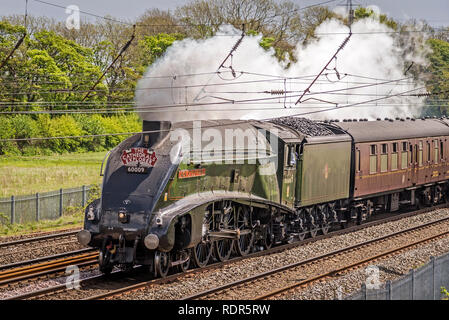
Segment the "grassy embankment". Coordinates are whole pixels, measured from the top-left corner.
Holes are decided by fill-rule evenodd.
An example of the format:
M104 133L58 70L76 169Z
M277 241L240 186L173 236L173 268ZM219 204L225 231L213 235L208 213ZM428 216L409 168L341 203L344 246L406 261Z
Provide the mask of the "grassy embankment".
M106 152L97 152L93 153L76 153L46 156L0 156L0 197L8 197L12 195L24 195L56 190L64 188L78 187L84 185L97 184L101 183L101 178L99 174L101 164ZM83 217L83 210L80 208L68 208L62 217L56 220L51 220L35 222L24 224L9 224L7 217L0 217L0 235L13 235L31 232L45 231L76 227L80 227Z

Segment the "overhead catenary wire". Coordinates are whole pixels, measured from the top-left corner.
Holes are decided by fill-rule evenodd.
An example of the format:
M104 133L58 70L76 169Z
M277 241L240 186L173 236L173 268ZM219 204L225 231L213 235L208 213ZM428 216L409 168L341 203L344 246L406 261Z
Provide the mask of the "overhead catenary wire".
M252 112L256 111L260 113L262 112L285 111L285 108L281 102L274 103L272 102L264 102L260 103L242 103L239 105L246 106L233 109L232 112ZM426 106L427 107L448 107L448 104L436 104L414 103L407 103L372 104L365 104L357 106L359 108L371 108L375 107L382 108L409 108ZM323 103L311 102L300 106L292 106L287 110L314 109L326 109L324 110L338 109L346 106L331 107L327 106L323 106ZM88 111L78 112L61 112L57 114L117 114L134 113L137 111L131 110L123 110L119 111L113 110L107 110L103 111L90 112ZM212 108L210 109L202 109L201 112L221 112L232 111L228 108L216 109ZM197 112L200 110L184 110L180 109L178 110L172 110L171 113L182 113ZM47 114L47 112L41 112L38 111L34 112L17 112L17 114ZM138 113L144 114L149 113L156 113L161 112L154 110L143 110ZM267 104L277 104L279 107L260 107ZM254 107L246 107L249 105L254 105ZM0 114L6 113L8 112L0 112Z
M153 90L176 89L181 89L203 87L220 86L224 86L246 84L258 83L267 82L273 82L271 83L278 81L282 83L283 79L261 79L259 80L251 80L243 81L225 82L227 83L220 82L201 84L184 85L174 86L141 87L133 89L133 91L146 90ZM90 90L76 90L65 88L58 88L56 89L47 89L47 91L39 91L38 93L42 94L59 93L84 93ZM122 91L130 91L130 89L116 88L111 90L109 89L99 89L93 91L97 92ZM31 92L27 91L25 92L17 92L3 93L3 95L27 95ZM314 75L308 75L310 76L290 77L284 77L288 80L303 79L314 77ZM408 80L412 79L412 77L402 78L404 79L391 80L393 81L387 80L383 82L392 82ZM380 81L386 79L376 79ZM373 85L377 85L377 83L372 83Z
M207 23L195 24L191 23L159 24L150 24L138 23L137 26L142 27L176 27L209 26L215 26L219 23ZM128 22L118 19L107 16L104 16L83 10L79 10L80 13L97 18L125 25L132 25L135 23ZM322 2L295 9L288 12L291 13L305 10L314 7L320 6L334 2L339 0L328 0ZM41 0L33 0L33 1L50 6L60 8L65 10L67 7L60 5L50 2ZM234 26L230 23L225 24L220 25L227 25ZM274 15L269 18L275 18L276 16Z
M169 132L174 130L172 129L163 129L161 130L156 130L136 132L115 133L107 134L88 135L72 136L46 137L19 138L0 139L0 142L7 142L30 141L44 140L65 139L79 138L100 137L107 136L130 135L146 133L150 133ZM425 88L426 87L421 87L388 96L356 103L346 105L337 107L333 107L322 110L311 111L307 112L289 115L290 116L302 116L307 115L340 109L352 107L368 103L382 100L408 93ZM228 126L233 124L231 123L221 124L216 124L209 126L205 126L202 128L215 128L221 126ZM259 121L269 121L279 117L271 117L269 118L262 119ZM248 122L250 120L240 120L233 123L236 124L244 122ZM186 128L188 129L194 129L193 128Z
M135 24L133 27L133 32L131 37L127 42L121 49L118 54L115 58L108 66L92 87L89 90L83 98L82 101L85 101L88 97L90 93L91 92L92 92L104 77L106 74L112 67L116 62L128 48L134 39L135 37Z
M39 1L39 2L43 2L43 1ZM332 1L328 1L328 2L332 2ZM72 91L72 92L75 92L75 91ZM185 87L184 85L183 87ZM326 2L327 2L327 1Z
M152 108L154 110L163 108L190 107L203 106L208 105L212 105L229 104L231 101L224 101L222 102L215 102L193 103L176 104L164 105L148 105L142 106L142 105L134 107L135 110L140 110L148 108ZM376 84L362 85L354 87L329 90L316 92L309 92L307 96L337 92L358 89L380 85L384 83L389 83L402 80L403 79L395 79ZM88 112L92 112L92 110L71 110L67 111L63 110L54 110L50 111L24 111L20 113L47 113L52 114L65 113ZM232 100L232 104L236 104L244 102L254 102L279 99L279 97L268 97L264 98L258 98L238 100ZM299 94L295 95L286 96L286 98L294 98L300 96ZM1 112L4 113L12 114L15 112ZM98 109L103 112L107 110L102 109ZM113 111L119 111L118 109ZM304 94L301 95L304 96Z
M172 78L191 77L195 77L205 75L210 75L222 73L231 73L231 71L223 70L225 71L219 71L184 74L159 75L155 76L144 75L136 78L123 78L123 80L140 79L144 78L153 79L161 79L165 78L168 79ZM264 77L271 78L276 78L280 80L287 79L287 80L296 79L302 79L314 77L316 76L316 74L299 77L290 77L285 75L265 74L252 72L244 70L236 70L235 72L244 74ZM15 76L9 75L0 75L0 79L11 79L10 83L18 84L17 82L24 79L28 81L27 76L34 75L32 72L27 72L26 77L22 77ZM360 75L356 75L348 73L342 73L346 76L356 77L374 80L386 80L386 79L371 77ZM45 82L41 80L41 78L52 77L49 75L34 74L40 76L39 83L67 83L60 81L53 81ZM84 81L97 79L96 75L94 78L83 77L79 77L81 78L70 76L70 80L80 80ZM449 70L449 67L440 66L438 67L432 67L435 71L430 72L430 74L434 74L438 71ZM8 83L9 82L1 81L4 83Z
M90 12L89 11L79 10L79 12L85 15L124 25L133 26L134 24L138 27L198 27L209 26L213 27L221 25L228 26L235 26L235 24L229 23L222 23L218 21L209 23L181 23L159 24L150 24L129 22L119 19ZM291 10L286 13L290 13L302 11L313 7L322 6L339 0L329 0ZM424 33L429 32L426 30L402 30L398 31L389 31L391 32L381 31L375 32L375 34L384 33L405 33L409 32ZM66 10L66 6L56 4L51 2L40 0L34 0L32 1L50 6L51 6ZM328 35L345 34L347 33L333 32L327 32L325 33L318 33L315 35ZM372 32L353 32L354 35L361 34L372 34ZM433 27L434 30L446 30L446 27ZM277 16L274 15L270 18L274 18Z

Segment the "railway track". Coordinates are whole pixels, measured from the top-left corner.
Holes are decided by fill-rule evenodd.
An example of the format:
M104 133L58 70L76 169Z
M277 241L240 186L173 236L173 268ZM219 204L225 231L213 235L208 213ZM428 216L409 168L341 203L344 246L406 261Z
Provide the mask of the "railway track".
M240 280L184 297L185 300L202 299L236 299L234 298L261 300L280 296L285 293L321 280L332 277L349 270L371 263L375 260L395 254L403 250L449 235L449 218L445 218L439 220L405 230L400 231L378 238L358 244L350 246L331 252L265 272ZM393 242L400 237L414 235L427 229L444 225L443 231L434 233L430 236L418 239L419 240L409 241L405 244L398 246L369 255L367 258L349 259L345 260L345 256L353 256L364 257L363 250L366 252L370 246L379 245L388 247L388 241ZM311 273L303 279L298 278L304 275L307 267L322 271ZM319 267L325 262L336 266L328 268ZM337 260L344 263L338 265Z
M20 245L36 242L43 241L45 241L58 238L70 237L74 235L76 235L79 230L74 230L76 231L72 231L57 233L34 237L16 240L5 242L0 242L0 249L2 249L8 247L14 247Z
M45 257L45 260L51 259L53 260L34 263L20 267L6 269L0 272L0 287L11 283L51 274L65 271L67 266L73 265L77 265L78 267L96 264L98 257L98 253L94 252L90 249L80 251L70 252L61 255L61 254L53 256ZM21 264L26 264L30 262L35 262L38 260L22 261Z
M28 260L24 260L17 262L8 264L0 265L0 271L23 266L28 265L44 262L55 259L59 258L63 258L68 256L73 255L89 252L93 252L95 250L91 248L85 248L79 250L71 251L53 255L45 256L33 259Z
M107 299L119 295L138 290L145 287L173 282L181 280L185 277L190 277L195 274L203 272L212 269L217 269L225 265L234 263L244 259L277 253L312 242L332 237L338 235L354 232L362 229L405 218L441 208L447 208L446 204L423 209L417 211L398 214L366 223L358 226L354 226L344 229L331 232L327 234L304 240L303 241L279 246L263 251L255 252L243 257L238 257L225 262L215 262L201 269L192 269L182 274L174 274L162 279L154 279L148 280L148 277L143 277L131 284L116 288L115 279L108 278L106 279L102 276L88 278L80 280L81 290L71 290L72 292L66 290L65 285L56 286L37 291L19 295L9 298L10 299L38 299L45 296L47 298L58 292L58 298L70 299L76 291L76 299L84 299L88 300L101 299ZM97 283L99 281L111 282L111 289L93 290L94 293L87 292L93 283ZM83 293L83 287L87 290ZM144 271L147 275L149 271ZM62 294L61 291L67 291ZM196 298L192 296L187 298Z
M0 271L21 266L26 264L39 263L48 260L66 256L68 251L73 253L87 251L78 242L76 238L76 231L72 230L68 232L47 234L42 236L33 237L0 243Z

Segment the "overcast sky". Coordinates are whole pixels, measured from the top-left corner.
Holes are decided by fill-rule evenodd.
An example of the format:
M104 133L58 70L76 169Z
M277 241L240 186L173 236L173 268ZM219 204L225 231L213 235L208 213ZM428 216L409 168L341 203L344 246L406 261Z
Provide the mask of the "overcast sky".
M411 18L420 19L424 19L434 26L445 26L449 25L449 0L373 0L369 1L361 0L357 1L353 0L355 5L359 4L364 6L375 5L379 7L381 11L401 21ZM110 15L122 19L135 19L147 9L153 8L166 9L175 9L176 7L191 2L187 0L79 0L44 0L44 1L64 6L73 5L78 5L81 11L87 11L101 16ZM28 0L28 12L32 15L53 17L59 20L65 20L66 16L64 9L51 6L32 0ZM0 0L0 15L19 14L23 14L25 10L25 0ZM324 0L291 0L302 7L321 2ZM336 5L344 5L347 1L341 0L329 4L330 8Z

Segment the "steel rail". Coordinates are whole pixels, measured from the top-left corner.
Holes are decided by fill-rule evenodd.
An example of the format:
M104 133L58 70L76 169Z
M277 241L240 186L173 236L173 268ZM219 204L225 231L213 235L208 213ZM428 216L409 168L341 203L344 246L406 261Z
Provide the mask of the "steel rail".
M350 251L372 244L422 229L423 229L445 222L449 221L449 218L444 218L430 222L404 230L391 233L387 235L379 237L357 244L353 245L320 255L284 266L255 275L230 283L217 287L203 291L199 293L184 297L182 300L190 300L202 298L228 289L234 287L240 286L243 284L269 276L271 276L290 269L305 265ZM330 272L326 272L326 274L335 274L336 270L331 270ZM305 283L306 280L297 283ZM449 234L449 231L448 231L443 234ZM415 243L407 246L415 245Z
M256 296L255 300L260 300L267 299L271 297L277 296L283 293L294 289L300 286L309 284L318 280L320 280L354 268L359 267L365 264L390 255L404 250L417 245L428 242L435 239L440 238L444 236L449 235L449 231L445 231L436 235L428 237L424 239L416 241L410 244L405 245L376 255L371 256L367 258L345 266L340 268L337 268L327 272L325 272L316 276L305 280L299 281L293 284L257 297Z
M86 253L79 255L71 257L49 261L28 266L10 269L0 272L0 286L11 283L39 276L45 275L62 271L66 271L65 270L67 266L76 264L77 266L86 265L97 263L98 253L94 252L92 253Z
M66 290L68 285L64 284L59 284L61 285L51 286L53 287L44 288L39 290L13 296L3 299L4 300L22 300L35 297L42 296L43 296L50 293L54 293ZM105 278L105 277L106 276L103 274L99 275L81 279L73 283L75 286L75 284L79 284L80 285L88 282ZM113 272L110 274L114 274L118 272Z
M45 256L29 260L26 260L8 264L2 265L0 265L0 270L3 270L12 268L16 268L22 266L31 264L38 263L54 259L65 257L71 255L79 254L93 251L96 249L90 248L84 248L82 249L76 250L48 256Z
M0 248L13 246L28 243L41 241L56 238L66 237L74 235L75 235L81 230L74 230L76 231L71 231L60 233L55 234L51 234L43 236L33 237L17 240L6 242L0 242Z

